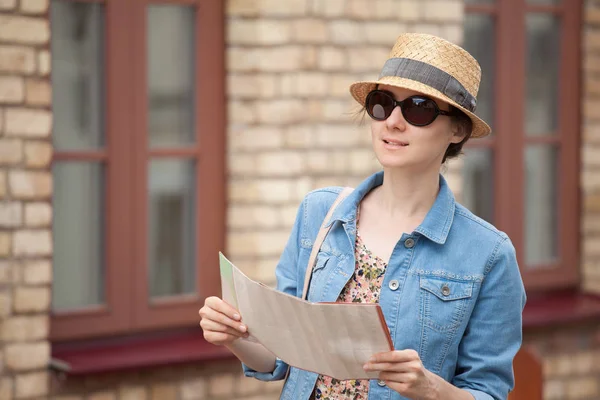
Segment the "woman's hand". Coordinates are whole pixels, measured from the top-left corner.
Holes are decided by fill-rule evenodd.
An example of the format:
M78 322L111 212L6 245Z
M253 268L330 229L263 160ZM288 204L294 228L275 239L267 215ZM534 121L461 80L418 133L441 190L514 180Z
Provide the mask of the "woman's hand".
M247 327L241 322L241 318L238 311L218 297L210 297L205 300L204 306L198 311L201 318L200 325L203 330L205 340L216 345L229 345L239 338L248 336Z
M363 367L367 371L380 371L379 378L385 382L387 386L404 396L416 400L437 399L437 393L439 386L439 377L425 369L417 352L413 350L396 350L377 354Z

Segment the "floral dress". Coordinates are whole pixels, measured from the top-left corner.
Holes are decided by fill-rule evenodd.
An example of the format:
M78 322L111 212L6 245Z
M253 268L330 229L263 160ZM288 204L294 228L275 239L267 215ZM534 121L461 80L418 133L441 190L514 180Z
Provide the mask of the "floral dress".
M374 303L378 303L381 286L383 280L386 267L386 263L378 257L372 254L364 244L358 232L357 231L355 251L355 256L356 260L354 273L340 294L337 302ZM321 375L317 380L313 394L311 398L321 400L339 400L343 399L364 400L368 399L369 380L340 380Z

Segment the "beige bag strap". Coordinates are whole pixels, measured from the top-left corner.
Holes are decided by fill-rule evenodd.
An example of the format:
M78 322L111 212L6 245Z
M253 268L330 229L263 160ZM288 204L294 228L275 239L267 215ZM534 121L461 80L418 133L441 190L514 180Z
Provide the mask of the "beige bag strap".
M340 193L330 208L322 224L314 243L312 249L309 259L306 271L303 290L302 299L306 300L309 285L316 258L323 242L331 227L331 224L326 226L336 208L354 189L346 186Z

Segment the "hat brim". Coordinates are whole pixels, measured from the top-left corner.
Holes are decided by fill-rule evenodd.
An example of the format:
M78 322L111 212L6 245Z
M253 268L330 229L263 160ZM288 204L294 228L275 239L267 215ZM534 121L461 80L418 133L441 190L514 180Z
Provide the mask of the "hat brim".
M463 107L439 91L425 84L410 79L391 76L393 77L384 77L377 81L361 81L353 83L350 87L350 92L355 100L364 107L367 95L379 85L383 84L411 90L418 92L447 103L459 109L467 115L473 121L473 126L471 138L481 138L491 134L491 129L488 124L476 115Z

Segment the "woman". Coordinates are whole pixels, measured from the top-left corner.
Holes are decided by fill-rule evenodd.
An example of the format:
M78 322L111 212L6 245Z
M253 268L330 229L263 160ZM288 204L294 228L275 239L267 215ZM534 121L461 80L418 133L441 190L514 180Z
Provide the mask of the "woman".
M308 294L308 301L379 302L389 327L395 350L375 355L363 368L379 372L379 380L339 381L288 366L257 344L238 339L248 334L236 310L218 298L209 298L200 312L204 336L209 342L226 346L242 361L245 374L262 380L282 380L290 369L282 394L285 399L506 399L514 384L512 361L522 342L522 312L525 302L525 294L513 247L508 237L458 204L440 172L443 162L458 155L467 139L483 137L491 132L489 126L474 114L481 73L478 62L463 49L438 37L420 34L403 34L397 39L378 81L352 83L350 91L372 119L371 130L373 149L384 170L364 180L336 209L329 221L331 228L317 256ZM306 267L313 243L326 214L342 188L325 188L309 193L301 204L293 230L276 270L278 290L301 297Z

